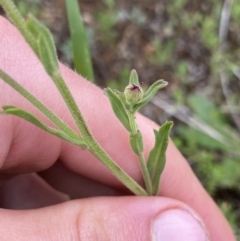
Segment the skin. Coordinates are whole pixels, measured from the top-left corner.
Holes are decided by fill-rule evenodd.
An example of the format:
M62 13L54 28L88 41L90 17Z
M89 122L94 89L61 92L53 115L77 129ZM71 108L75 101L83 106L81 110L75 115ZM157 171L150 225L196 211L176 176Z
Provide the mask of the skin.
M159 197L133 197L110 172L89 153L65 142L16 117L0 115L0 208L0 232L1 240L35 240L114 240L117 234L119 240L150 240L149 226L153 218L159 211L178 207L191 210L201 219L209 233L212 241L234 241L235 239L229 225L214 202L201 185L184 158L172 143L168 144L167 163L161 181ZM65 66L61 65L61 71L93 134L112 158L138 182L142 183L141 175L136 158L130 149L128 141L128 134L113 114L109 103L102 90L83 79ZM62 99L37 58L16 29L5 19L0 16L0 68L6 72L30 91L67 123L77 131L73 121ZM46 123L52 126L49 120L10 87L0 80L0 106L7 105L13 105L32 112ZM137 121L144 138L146 158L154 143L153 128L158 128L157 124L138 114ZM31 209L29 210L10 210L12 209ZM17 193L17 198L12 197Z

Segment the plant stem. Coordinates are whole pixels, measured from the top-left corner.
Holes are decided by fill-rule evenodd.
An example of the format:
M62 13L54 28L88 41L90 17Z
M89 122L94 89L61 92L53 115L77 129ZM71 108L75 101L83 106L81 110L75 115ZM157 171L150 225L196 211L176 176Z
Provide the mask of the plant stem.
M134 180L122 169L114 162L111 158L102 148L94 138L93 140L92 138L91 143L88 143L90 148L89 151L107 167L124 185L136 195L141 196L147 196L150 194L144 189Z
M134 114L132 112L128 111L129 120L131 131L132 134L136 134L138 130L137 124L136 123Z
M139 153L141 154L137 154L139 162L145 185L147 191L151 196L152 192L152 183L150 177L145 160L143 154L144 153ZM129 111L128 113L130 125L131 131L132 134L136 134L138 131L138 127L136 123L134 114L133 113Z
M55 84L64 100L76 124L81 134L81 135L85 142L88 142L92 140L94 138L93 137L78 107L71 93L64 80L59 72L57 72L52 78Z
M152 182L150 178L149 171L148 171L144 156L142 155L144 154L142 154L138 156L138 158L140 165L146 188L147 191L151 196L153 191L152 188Z

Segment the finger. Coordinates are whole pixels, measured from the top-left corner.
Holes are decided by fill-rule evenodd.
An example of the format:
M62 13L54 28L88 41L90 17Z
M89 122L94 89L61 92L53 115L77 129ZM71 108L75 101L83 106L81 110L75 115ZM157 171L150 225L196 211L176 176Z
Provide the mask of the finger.
M0 188L0 207L8 209L31 209L43 207L52 205L64 202L70 198L65 194L59 192L54 189L50 186L37 175L35 174L25 174L21 175L11 178L13 179L2 181Z
M81 150L75 146L71 146L39 130L27 123L16 118L9 118L7 122L0 117L4 131L0 138L5 141L2 150L1 160L2 166L1 172L7 173L26 172L46 169L52 165L55 161L59 157L66 167L75 172L105 184L110 184L114 187L120 187L119 182L89 153ZM137 160L131 151L128 142L128 134L114 116L107 100L103 95L101 90L87 82L63 66L61 69L63 75L67 81L68 85L81 109L86 120L96 138L115 161L132 176L138 181L142 181ZM29 49L27 45L15 29L3 20L0 25L3 35L0 39L0 45L5 46L0 57L0 68L2 68L22 84L24 85L52 109L64 120L72 126L75 126L72 121L69 114L58 93L54 91L52 84L49 78L45 73L35 56ZM213 240L234 240L230 227L214 203L204 190L193 174L189 166L184 159L171 143L167 153L167 163L166 168L163 174L161 185L161 194L178 199L188 204L199 213L209 227ZM1 83L1 104L14 104L32 111L45 121L48 122L44 117L29 104L7 86ZM143 133L146 150L145 155L147 156L154 142L154 137L152 128L157 126L139 115L137 119L140 129ZM16 64L16 51L19 60ZM32 77L36 77L34 82ZM9 129L9 133L4 130Z
M130 192L123 193L108 185L105 185L101 183L86 177L78 174L68 169L60 162L56 162L53 166L44 171L38 173L44 180L57 190L61 192L65 193L70 196L71 199L84 198L90 197L105 196L119 196Z
M199 217L189 208L178 201L162 198L121 197L123 198L99 198L83 199L36 210L24 211L14 211L0 210L0 232L2 241L21 240L73 240L77 241L108 240L128 241L136 240L143 241L150 240L173 241L177 240L192 241L205 241L209 240L207 232L203 223Z

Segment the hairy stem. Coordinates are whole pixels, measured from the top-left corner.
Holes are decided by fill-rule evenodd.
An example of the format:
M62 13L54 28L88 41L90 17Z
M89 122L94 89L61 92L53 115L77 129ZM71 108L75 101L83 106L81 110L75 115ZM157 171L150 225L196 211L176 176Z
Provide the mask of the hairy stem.
M137 154L139 162L145 185L147 191L151 196L152 192L152 183L150 177L145 160L143 154L143 152L142 151ZM131 130L131 134L135 135L138 131L138 127L136 121L135 122L135 117L133 113L129 111L128 115L129 117L130 126Z
M75 122L80 132L83 139L87 142L91 141L93 138L93 137L82 115L70 91L60 73L57 73L52 77L54 82L63 98Z
M152 183L150 178L149 171L148 171L144 156L142 155L144 154L142 154L138 156L138 158L140 165L144 180L144 181L146 188L147 191L151 196L153 191L152 188Z
M141 196L147 196L150 194L144 189L134 180L122 169L114 162L111 158L101 147L95 140L92 140L90 145L90 142L89 144L90 148L90 152L106 166L124 185L136 195Z

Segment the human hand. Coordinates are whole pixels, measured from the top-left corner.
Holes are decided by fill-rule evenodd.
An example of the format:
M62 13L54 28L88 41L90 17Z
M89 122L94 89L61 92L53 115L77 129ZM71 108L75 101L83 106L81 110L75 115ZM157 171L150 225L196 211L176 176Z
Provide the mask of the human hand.
M0 208L0 236L2 241L9 240L146 240L196 240L231 241L235 239L228 224L216 205L203 188L192 172L186 161L172 143L169 144L166 167L162 176L159 197L144 197L128 196L128 191L91 154L65 142L53 136L18 118L11 116L0 116ZM115 117L112 111L107 99L99 88L86 81L64 66L60 66L62 73L82 112L94 135L111 157L138 182L142 182L138 163L128 144L128 134ZM74 129L74 124L62 99L35 55L25 42L19 33L7 20L0 18L0 68L10 75L29 90ZM10 87L0 80L0 106L7 105L14 105L32 112L47 124L52 125L41 113ZM156 124L140 115L137 120L143 135L147 155L154 143L153 128L157 128ZM11 210L9 209L31 209L29 210Z

